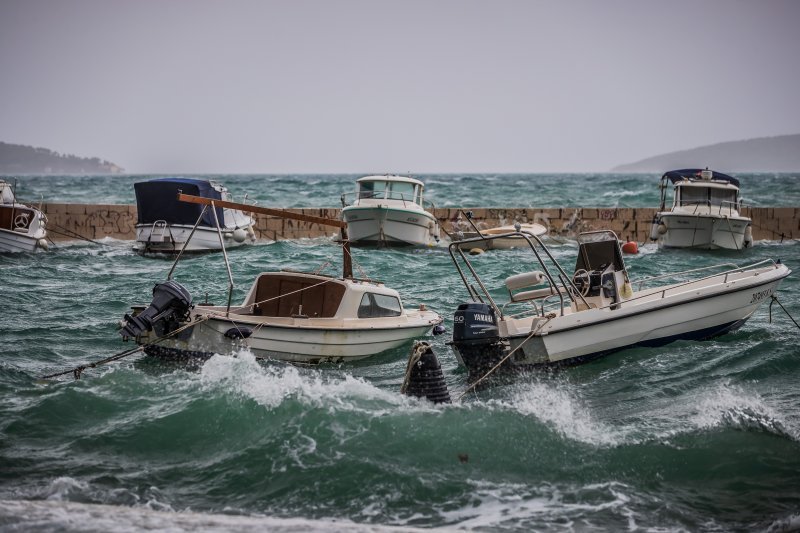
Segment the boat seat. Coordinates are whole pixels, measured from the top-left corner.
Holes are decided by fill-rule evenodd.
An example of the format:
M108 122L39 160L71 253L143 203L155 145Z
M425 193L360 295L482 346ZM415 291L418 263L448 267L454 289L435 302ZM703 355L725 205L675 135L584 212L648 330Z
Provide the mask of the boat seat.
M511 302L517 302L526 301L548 297L560 293L557 287L549 285L549 280L543 272L539 271L533 271L510 276L505 281L505 285L508 290ZM514 293L514 291L522 288L531 288L533 289ZM547 284L547 287L537 288L532 288L543 284Z
M511 302L517 302L524 301L542 298L557 294L558 291L555 290L551 287L546 287L544 288L538 289L511 294Z

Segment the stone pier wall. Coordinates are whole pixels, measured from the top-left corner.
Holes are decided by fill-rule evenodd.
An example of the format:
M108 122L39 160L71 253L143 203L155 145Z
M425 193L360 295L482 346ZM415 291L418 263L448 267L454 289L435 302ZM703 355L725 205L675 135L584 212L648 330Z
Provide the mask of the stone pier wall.
M515 222L533 222L545 225L552 235L568 237L583 231L611 228L620 238L646 242L656 208L586 208L464 208L472 212L473 220L480 228L511 224ZM108 237L125 240L135 240L136 206L112 204L65 204L49 203L42 207L48 218L49 235L54 240L72 240L78 236L91 239ZM754 240L776 240L800 238L800 207L744 208L743 214L752 218ZM257 215L256 233L260 239L278 240L330 236L337 232L336 228L303 222ZM434 211L444 230L451 232L459 217L459 208L439 208ZM340 210L336 208L296 208L288 211L321 217L339 219Z

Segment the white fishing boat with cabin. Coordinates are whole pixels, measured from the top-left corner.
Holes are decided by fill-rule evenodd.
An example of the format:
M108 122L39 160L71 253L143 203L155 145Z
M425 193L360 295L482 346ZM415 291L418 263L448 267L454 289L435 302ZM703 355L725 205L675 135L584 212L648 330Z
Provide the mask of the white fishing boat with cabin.
M424 184L419 180L408 177L393 175L373 175L357 179L357 190L353 195L346 193L342 195L342 219L347 225L347 231L352 244L386 246L424 246L431 245L439 240L439 224L433 213L433 205L424 200Z
M662 247L740 250L753 245L751 219L740 214L739 181L734 177L707 169L684 169L666 172L662 177L660 185L661 193L661 202L659 210L654 219L650 237ZM673 203L670 209L666 209L666 199L669 183L673 184Z
M499 300L498 291L485 285L459 243L450 244L449 251L460 276L471 298L470 302L460 305L455 313L452 345L460 363L466 367L473 378L481 377L497 369L521 369L556 364L573 364L634 346L660 346L679 339L696 340L708 339L737 329L766 301L774 294L781 282L791 271L779 261L766 260L742 267L730 264L665 275L632 282L625 265L617 236L611 231L581 233L575 270L568 275L538 237L517 232L516 236L526 240L531 252L530 268L516 262L515 269L524 270L505 279L504 302Z
M160 178L134 184L137 203L136 241L134 251L141 254L176 254L180 252L205 252L221 250L223 245L228 248L254 243L256 239L254 228L255 220L241 209L217 208L205 211L204 217L197 218L202 207L175 200L178 192L218 200L229 201L231 197L226 187L212 180L189 178ZM221 231L221 240L217 230L217 220Z
M18 202L13 189L10 184L0 179L0 252L32 252L38 249L48 250L46 223L47 219L40 207L35 207Z
M423 305L416 309L405 308L398 292L377 281L353 277L347 234L342 234L343 274L339 277L293 271L263 272L257 276L241 305L231 305L233 281L223 248L229 279L228 304L220 306L193 304L190 292L171 278L180 256L176 260L165 282L155 285L151 306L136 306L133 314L125 316L120 334L126 339L134 339L150 355L169 358L208 357L216 353L227 354L245 347L258 357L308 364L349 362L365 358L399 346L439 325L443 318ZM344 222L252 206L252 211L344 228ZM238 204L180 194L182 200L213 207L234 207Z

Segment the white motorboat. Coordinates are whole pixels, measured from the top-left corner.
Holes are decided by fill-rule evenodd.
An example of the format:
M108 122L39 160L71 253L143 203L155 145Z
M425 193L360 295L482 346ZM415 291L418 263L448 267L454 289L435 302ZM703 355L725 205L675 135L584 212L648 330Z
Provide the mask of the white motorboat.
M343 208L341 213L342 219L347 225L347 230L351 243L356 244L386 246L421 246L430 245L439 240L439 224L432 212L434 206L424 200L424 184L419 180L413 178L393 175L374 175L358 179L356 195L343 194L341 199Z
M135 307L133 315L126 315L121 332L124 338L133 338L150 355L165 357L208 357L216 353L225 354L246 347L256 356L306 364L347 362L365 358L401 345L442 323L442 318L422 305L412 310L405 308L398 292L374 280L353 278L348 241L343 234L344 265L342 277L290 271L264 272L257 276L241 305L231 306L232 279L228 265L229 293L227 306L193 305L189 292L171 278L179 257L170 271L167 281L156 285L153 292L153 300L149 307ZM266 208L252 207L254 211L344 228L344 222L305 215L289 214ZM212 199L182 196L192 202L216 204ZM227 206L237 206L230 202L221 202Z
M516 232L521 232L533 236L539 237L543 236L548 232L545 226L535 223L524 223L513 225L501 226L485 229L461 232L457 232L453 235L456 241L484 237L485 239L477 241L471 241L469 245L471 249L478 248L484 250L513 249L522 246L527 247L527 243L523 238L512 235ZM490 240L489 237L498 237Z
M739 182L736 178L707 169L684 169L666 172L661 178L661 204L653 222L650 238L665 247L740 250L753 245L751 219L740 214ZM666 201L668 182L673 184L673 203L671 209L666 210Z
M46 215L38 208L17 202L14 192L10 184L0 179L0 252L32 252L38 249L48 250L46 223Z
M255 242L254 219L241 210L218 207L212 210L206 210L203 216L199 216L201 209L198 205L176 201L178 192L224 201L230 200L230 194L224 186L211 180L188 178L161 178L134 184L137 202L136 242L133 250L141 254L175 254L181 252L204 252L221 250L223 241L230 248ZM217 230L217 219L221 230L222 242Z
M494 368L515 369L545 365L575 363L634 346L657 346L681 339L702 340L736 330L773 294L790 271L785 265L769 260L743 267L730 264L651 278L631 283L616 236L611 230L580 234L576 270L568 275L539 238L516 232L516 236L524 238L530 248L533 269L510 276L505 281L505 304L496 300L498 291L486 287L458 242L449 246L451 256L472 300L459 306L455 313L452 345L459 361L475 377L484 375Z

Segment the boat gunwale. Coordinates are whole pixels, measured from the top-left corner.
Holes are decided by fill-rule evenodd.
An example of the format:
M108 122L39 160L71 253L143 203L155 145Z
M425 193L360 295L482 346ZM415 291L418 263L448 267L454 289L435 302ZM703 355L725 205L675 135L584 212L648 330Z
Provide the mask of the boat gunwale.
M238 314L232 308L228 316L224 315L225 306L202 306L200 312L195 311L193 314L201 316L204 321L211 321L232 323L233 325L244 324L265 328L296 330L345 332L358 331L377 331L400 330L436 325L443 322L443 317L434 311L406 311L403 315L391 317L355 318L340 318L330 317L326 318L310 317L306 318L298 317L274 317L246 314ZM344 327L346 322L351 321L362 323L366 321L380 320L384 322L392 320L396 323L398 318L406 318L408 323L387 327L371 326L367 324L360 327ZM288 324L274 323L276 319L308 322L306 324ZM319 325L311 324L311 321L324 321L329 323ZM330 328L332 323L338 323L343 327ZM236 315L235 318L229 315Z
M607 318L600 319L595 321L567 326L553 330L551 326L548 330L537 332L534 336L538 337L555 334L608 323L614 321L621 320L682 305L686 305L705 300L748 290L779 282L791 274L791 270L783 265L786 270L785 274L757 284L748 284L742 287L735 287L729 290L721 290L689 300L682 298L676 301L662 305L653 305L641 310L638 305L628 307L629 312L611 315ZM594 308L576 312L571 312L563 316L574 316L593 311L604 311L613 306L605 306L601 308ZM679 298L686 295L688 291L664 297L651 302L659 302L669 298ZM527 337L531 333L508 335L508 338ZM625 310L624 303L631 300L616 303L619 311ZM642 296L650 296L661 290L660 289ZM758 273L744 280L756 278ZM524 320L527 318L516 318L515 320ZM534 316L532 320L539 318Z

